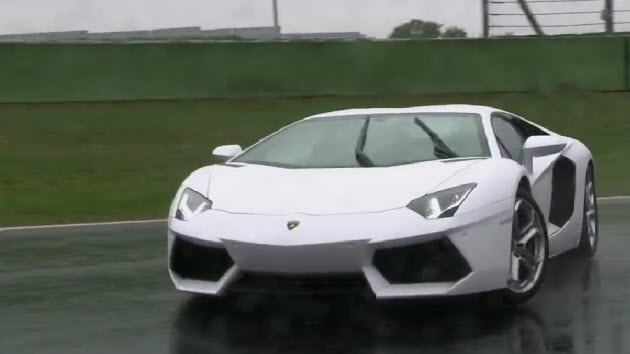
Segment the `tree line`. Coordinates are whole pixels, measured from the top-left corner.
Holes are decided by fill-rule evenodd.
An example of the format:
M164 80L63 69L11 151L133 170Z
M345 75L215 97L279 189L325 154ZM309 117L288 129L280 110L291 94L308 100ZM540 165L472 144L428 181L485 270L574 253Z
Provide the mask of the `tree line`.
M443 25L435 22L414 19L396 27L389 36L390 39L412 38L421 39L450 38L467 38L467 32L462 28L455 26L450 26L442 30Z

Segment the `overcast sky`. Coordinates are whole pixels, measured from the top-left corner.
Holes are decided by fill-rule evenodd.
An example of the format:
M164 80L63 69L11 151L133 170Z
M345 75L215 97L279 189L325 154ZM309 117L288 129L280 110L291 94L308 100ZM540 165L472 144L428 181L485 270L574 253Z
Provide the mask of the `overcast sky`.
M81 30L102 31L138 30L171 27L200 26L207 29L229 27L264 26L272 25L272 11L271 0L0 0L0 33L18 33ZM386 37L395 26L414 18L439 22L447 26L461 26L473 36L479 36L482 31L481 0L279 0L280 22L283 32L312 32L359 31L373 37ZM540 12L575 10L602 10L602 2L582 2L569 5L565 3L548 4L532 3L533 10ZM601 22L598 14L565 17L547 16L539 18L542 23L570 23ZM527 24L523 16L494 18L492 24ZM520 12L518 6L514 4L493 4L490 12ZM616 0L616 8L630 8L630 0ZM603 26L576 28L582 31L602 30ZM528 29L508 29L515 33L526 33ZM550 34L568 30L557 30L549 29ZM630 20L630 14L626 15L619 20ZM496 33L507 29L495 29Z

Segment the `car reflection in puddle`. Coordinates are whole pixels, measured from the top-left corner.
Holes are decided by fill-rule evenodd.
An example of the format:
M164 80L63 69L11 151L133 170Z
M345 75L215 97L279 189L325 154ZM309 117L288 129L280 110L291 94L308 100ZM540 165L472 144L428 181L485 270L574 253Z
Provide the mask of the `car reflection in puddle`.
M592 352L621 353L629 344L622 329L615 325L615 311L611 311L611 304L603 308L601 302L599 265L596 260L586 260L565 256L553 260L544 286L534 300L523 306L515 308L490 309L481 297L471 296L441 299L376 303L360 297L263 297L251 295L242 295L230 300L194 297L185 302L178 312L172 338L173 352L183 354L215 352L345 352L392 353L404 352L443 353L447 352L484 354L491 353L577 353Z

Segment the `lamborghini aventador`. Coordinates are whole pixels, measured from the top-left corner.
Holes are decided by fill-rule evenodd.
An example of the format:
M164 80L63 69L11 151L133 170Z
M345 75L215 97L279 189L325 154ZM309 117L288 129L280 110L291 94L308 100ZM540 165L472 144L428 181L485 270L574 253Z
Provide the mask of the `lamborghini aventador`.
M285 293L366 292L379 299L441 296L498 291L508 302L520 303L533 296L544 280L549 258L572 249L587 257L594 255L599 243L594 161L589 149L578 140L558 134L514 114L490 107L459 105L389 109L352 109L310 116L281 129L244 150L236 144L217 147L212 154L223 162L195 170L182 184L176 194L169 213L168 234L169 274L178 290L217 296L239 291Z

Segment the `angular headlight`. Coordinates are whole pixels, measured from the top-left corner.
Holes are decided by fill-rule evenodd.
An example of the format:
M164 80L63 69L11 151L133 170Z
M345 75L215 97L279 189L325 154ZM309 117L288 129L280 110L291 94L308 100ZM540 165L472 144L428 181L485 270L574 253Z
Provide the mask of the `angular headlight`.
M177 207L175 218L185 221L189 220L193 216L195 215L211 209L212 205L212 202L199 193L189 188L185 188L182 193L179 201Z
M409 209L421 215L427 219L432 219L449 217L453 216L461 204L476 186L476 183L470 183L447 189L426 195L410 202L407 206Z

